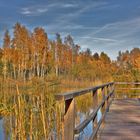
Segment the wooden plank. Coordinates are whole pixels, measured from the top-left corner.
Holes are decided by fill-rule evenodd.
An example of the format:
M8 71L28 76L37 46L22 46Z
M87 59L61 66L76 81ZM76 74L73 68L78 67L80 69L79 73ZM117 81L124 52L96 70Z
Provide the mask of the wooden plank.
M110 108L110 112L108 113L107 114L105 118L105 124L104 128L100 129L99 135L98 138L100 140L135 140L140 139L140 101L137 99L120 99L114 101Z

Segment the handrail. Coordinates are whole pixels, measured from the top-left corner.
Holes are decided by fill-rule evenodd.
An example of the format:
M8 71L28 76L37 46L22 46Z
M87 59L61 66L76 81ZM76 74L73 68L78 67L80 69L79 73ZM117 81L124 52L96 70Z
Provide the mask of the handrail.
M117 90L140 90L140 88L117 88Z
M115 82L115 85L140 85L140 82Z
M89 115L87 119L86 119L74 129L75 133L76 134L80 133L89 123L92 119L94 122L94 118L95 119L97 114L99 110L104 104L107 99L114 93L114 90L108 94L106 98L105 96L105 100L104 98L102 101L95 110L96 111L94 111Z
M106 109L103 115L102 116L102 117L98 123L97 129L96 127L95 129L91 135L89 139L90 140L94 140L94 138L95 138L100 127L103 121L103 119L104 119L106 114L109 109L110 105L111 104L113 99L112 99Z
M137 98L140 97L140 91L139 93L140 89L140 82L115 82L115 90L116 94L115 98L119 99L122 98L120 99L125 98L131 98L129 97L133 98Z
M105 116L105 113L109 110L109 106L111 102L112 98L113 99L112 95L114 94L114 82L110 82L102 85L97 86L84 89L78 91L70 92L62 94L59 94L55 95L55 98L58 100L63 100L64 102L65 108L65 112L63 118L63 124L62 140L74 140L74 138L75 134L79 134L89 123L90 122L92 121L95 127L92 134L91 138L95 137L102 122L103 122L103 117L99 122L98 124L97 119L97 114L100 108L101 108L103 112L102 111L103 116L101 117ZM75 97L77 97L88 93L91 92L92 92L93 98L93 109L94 111L80 124L75 128ZM102 99L101 103L98 104L98 100L97 93L99 89L101 89L102 95ZM107 93L105 93L105 89L107 89ZM111 101L110 99L111 97Z
M63 100L61 99L65 100L68 100L76 97L79 96L83 95L91 91L95 91L99 89L103 88L107 86L115 84L113 83L115 82L111 82L101 85L97 86L84 89L76 91L64 93L63 94L61 93L55 95L55 98L58 100Z

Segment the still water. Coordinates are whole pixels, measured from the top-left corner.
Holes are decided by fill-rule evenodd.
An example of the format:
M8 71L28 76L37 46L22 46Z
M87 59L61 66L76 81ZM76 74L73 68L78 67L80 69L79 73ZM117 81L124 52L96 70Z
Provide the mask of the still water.
M93 124L91 121L87 126L80 134L75 136L75 139L78 140L84 140L88 138L89 138L92 133L93 128ZM0 140L11 140L10 135L6 135L6 133L4 127L9 127L4 125L7 125L5 124L4 123L4 119L6 119L6 116L5 118L1 118L0 121ZM78 115L80 116L80 124L86 117L87 116L83 113L80 113L79 111ZM101 110L100 109L98 112L97 119L98 123L100 119L101 119L102 115ZM91 111L92 113L92 110Z
M3 120L4 119L0 118L0 140L4 140L4 133L3 124Z
M39 95L38 97L38 95L33 97L31 96L30 98L25 96L17 97L12 99L8 96L6 96L7 101L2 95L1 99L1 103L2 101L4 105L5 103L9 114L6 115L7 117L0 118L0 140L13 140L17 139L18 140L20 137L20 140L25 139L30 140L33 136L33 140L42 140L51 139L57 140L59 136L59 140L62 137L58 135L62 133L61 126L61 114L61 109L59 108L52 108L53 104L54 104L53 99L46 97L48 98ZM77 99L76 105L77 113L76 122L76 126L85 120L88 115L93 111L92 108L92 95L90 95L85 98L85 96L80 99ZM76 139L79 140L83 140L88 139L92 132L93 128L93 124L91 121L86 128L78 135L76 135ZM139 96L138 92L134 91L136 92L130 92L122 94L123 92L116 94L117 99L118 98L130 98L134 97L135 98ZM97 119L98 123L102 116L102 113L100 109L98 112ZM99 95L99 99L101 102L101 98Z
M91 135L93 131L93 124L91 121L87 126L79 135L75 136L75 139L78 140L83 140L88 139ZM97 122L99 122L102 116L102 113L100 108L97 114ZM81 113L79 113L80 117L80 121L82 121L79 123L82 123L86 117L85 114ZM91 112L93 111L92 109Z

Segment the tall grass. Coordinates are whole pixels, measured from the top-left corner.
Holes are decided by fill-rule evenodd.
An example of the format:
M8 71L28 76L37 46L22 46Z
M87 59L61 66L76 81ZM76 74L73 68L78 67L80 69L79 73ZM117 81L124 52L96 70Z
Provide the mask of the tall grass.
M63 116L64 110L64 101L56 101L54 95L57 93L61 93L69 91L76 90L92 86L98 85L102 83L101 81L94 82L88 81L80 81L76 80L68 79L63 80L63 79L52 78L48 79L35 78L25 83L20 80L14 80L8 79L6 80L0 79L0 116L3 116L4 123L5 137L12 140L18 139L19 140L23 140L27 139L32 140L44 140L61 139L62 125ZM84 113L89 112L89 110L92 106L91 93L76 99L76 106L77 112L81 111ZM78 116L76 119L79 120Z
M60 137L60 131L61 121L60 119L61 117L59 104L55 101L54 97L54 93L58 91L56 90L54 86L53 88L49 88L50 84L50 82L46 82L42 80L38 79L35 80L25 84L26 83L22 84L18 81L13 81L9 80L3 81L1 78L0 97L0 115L3 116L5 133L6 137L15 140L15 139L22 140L28 139L33 140L45 140L54 139L54 137Z

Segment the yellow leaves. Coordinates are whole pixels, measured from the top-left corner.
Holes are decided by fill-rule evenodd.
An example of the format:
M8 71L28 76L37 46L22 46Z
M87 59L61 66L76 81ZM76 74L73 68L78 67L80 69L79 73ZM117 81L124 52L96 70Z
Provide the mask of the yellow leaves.
M123 53L119 53L118 62L112 63L110 59L106 53L101 52L100 56L97 52L93 55L89 48L84 51L80 51L80 46L75 44L73 38L69 35L62 40L60 34L57 34L56 40L50 41L48 38L47 34L43 28L39 27L35 28L32 33L24 26L18 23L14 27L14 34L12 40L7 32L5 33L3 46L2 53L2 63L7 65L2 66L4 72L10 72L9 76L10 75L16 77L23 77L28 79L29 76L34 76L43 77L47 76L53 72L59 73L62 75L71 75L75 74L76 76L94 79L99 78L106 77L110 77L116 71L118 67L123 67L123 69L130 69L134 68L136 69L140 69L140 49L136 48L131 51L127 51Z
M34 42L33 42L36 48L39 52L43 51L44 49L48 47L48 39L47 35L44 30L43 28L35 28L33 34L33 36Z
M140 69L140 56L138 57L136 57L138 58L134 60L134 66L139 69Z

